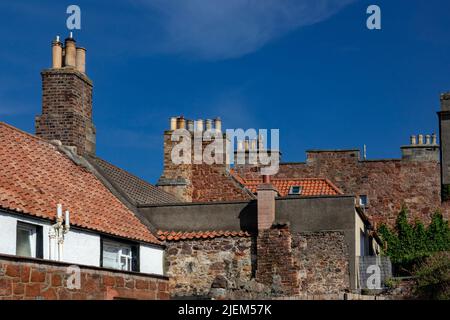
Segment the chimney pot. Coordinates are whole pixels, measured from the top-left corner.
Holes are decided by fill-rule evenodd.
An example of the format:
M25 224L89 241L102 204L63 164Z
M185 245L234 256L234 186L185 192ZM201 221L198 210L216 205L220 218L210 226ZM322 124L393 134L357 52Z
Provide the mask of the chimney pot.
M418 143L419 145L423 145L424 141L424 137L423 134L419 134L418 137Z
M168 118L170 119L170 130L173 131L177 129L177 117L172 117Z
M249 151L249 141L250 140L246 139L244 141L244 147L245 151Z
M417 139L416 135L411 135L410 140L410 144L412 145L416 145L417 143Z
M214 121L214 125L215 129L217 132L221 132L222 130L222 122L220 118L218 116Z
M74 67L76 67L76 41L72 38L70 37L65 40L65 66Z
M427 134L426 137L426 145L431 145L431 135Z
M187 128L189 132L193 132L194 130L194 121L192 120L187 120Z
M208 130L212 130L212 120L210 119L206 119L206 128L207 132Z
M239 151L243 151L243 142L242 140L238 140L237 143L237 150Z
M59 36L57 36L55 40L52 43L52 68L57 69L61 68L62 66L62 55L63 57L62 49L62 45L60 41L59 40Z
M86 49L81 47L77 47L76 50L76 68L79 72L84 73L85 73L86 66L85 68L86 61L85 63L86 52Z
M185 129L186 127L186 125L185 120L183 116L181 116L177 118L177 129Z
M252 139L251 142L251 143L250 147L252 151L256 151L257 149L257 141L256 139Z
M196 127L197 131L202 132L203 132L204 128L203 124L203 120L202 119L198 119L196 122Z
M432 143L433 145L437 145L437 136L434 132L432 135Z

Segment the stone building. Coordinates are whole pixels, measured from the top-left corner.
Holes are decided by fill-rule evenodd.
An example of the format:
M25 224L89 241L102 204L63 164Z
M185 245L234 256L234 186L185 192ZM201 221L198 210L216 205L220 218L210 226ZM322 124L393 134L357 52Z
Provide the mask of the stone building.
M163 271L164 246L136 213L136 207L126 201L126 196L122 196L104 174L88 161L88 154L95 165L106 167L108 162L95 157L95 131L92 121L92 83L85 73L85 49L75 48L75 39L67 38L64 47L58 40L53 42L53 67L42 72L43 89L42 114L36 120L36 137L0 121L0 299L168 299L168 280ZM138 180L133 180L134 189L140 189L139 195L156 203L175 200L171 195Z
M19 281L26 288L39 295L42 286L60 274L66 263L82 265L86 289L82 296L56 288L57 298L111 298L118 297L151 298L181 297L202 298L341 298L344 292L359 290L362 277L358 257L380 254L381 242L376 233L376 224L393 222L402 205L406 205L414 216L427 221L434 210L440 208L448 218L450 144L450 94L441 95L442 110L439 114L441 147L435 135L412 137L409 145L402 146L402 159L366 160L358 150L325 150L307 151L307 163L280 163L280 171L271 177L261 175L262 164L245 162L263 146L262 139L239 141L236 155L225 148L208 149L217 137L229 139L223 132L220 119L194 121L180 117L170 118L170 128L163 133L164 155L164 169L156 187L99 157L95 152L96 130L93 122L92 85L85 68L85 49L76 47L75 39L67 38L64 45L57 40L52 43L53 58L52 68L42 71L42 112L36 119L36 138L6 124L0 124L0 133L5 135L13 146L0 147L0 209L16 217L27 213L30 219L43 219L47 225L56 218L52 209L60 200L77 215L73 223L85 231L98 233L99 249L102 237L113 237L118 242L133 243L134 261L141 259L142 270L129 270L123 275L102 265L101 249L96 256L81 254L74 260L54 262L22 257L15 247L0 257L0 266L7 271L0 274L0 296L15 297ZM244 153L245 163L231 167L227 161L209 164L195 157L198 150L225 159ZM197 144L189 144L187 151L177 152L180 157L193 156L191 163L174 163L172 156L179 142L197 136L202 137ZM27 163L22 175L15 164L24 161L17 151L15 161L7 155L13 149L21 150ZM43 177L50 174L65 176L65 185L55 178L53 187L46 185ZM32 270L46 264L47 274L33 277ZM144 274L156 269L152 261L159 261L159 275ZM147 252L158 253L159 259L144 260ZM77 196L81 198L98 196L97 202L76 200ZM280 150L267 150L271 156L281 158ZM14 227L8 227L4 234L16 231L17 221ZM173 139L176 130L183 131L180 137ZM82 262L89 257L96 263L86 264ZM32 161L42 164L33 171ZM38 150L47 155L43 163ZM33 279L44 279L37 287ZM30 181L34 174L41 178ZM103 210L110 215L98 215ZM84 190L93 190L87 196ZM56 298L50 292L47 298ZM97 290L99 295L88 294ZM164 262L161 254L165 248Z

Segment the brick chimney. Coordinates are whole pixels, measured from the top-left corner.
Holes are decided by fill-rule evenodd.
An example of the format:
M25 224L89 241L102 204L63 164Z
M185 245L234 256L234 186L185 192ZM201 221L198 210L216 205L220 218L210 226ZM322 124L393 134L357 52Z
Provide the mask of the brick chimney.
M76 147L78 154L95 154L95 129L92 119L92 90L93 86L92 82L85 73L85 48L76 47L76 43L71 34L65 41L64 45L60 41L58 36L52 43L52 68L41 71L42 81L42 114L35 117L35 123L36 135L48 140L60 140L63 145Z
M270 176L263 175L263 183L257 187L257 222L259 231L270 229L275 219L275 198L277 194L276 190L270 181Z

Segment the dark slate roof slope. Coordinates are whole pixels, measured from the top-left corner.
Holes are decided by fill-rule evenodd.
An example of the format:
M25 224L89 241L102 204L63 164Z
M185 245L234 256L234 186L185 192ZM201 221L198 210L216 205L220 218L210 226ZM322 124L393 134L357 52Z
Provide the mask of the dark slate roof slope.
M180 202L176 197L151 184L112 164L100 158L89 155L88 159L105 178L117 188L119 188L126 196L137 204L159 204L176 203Z

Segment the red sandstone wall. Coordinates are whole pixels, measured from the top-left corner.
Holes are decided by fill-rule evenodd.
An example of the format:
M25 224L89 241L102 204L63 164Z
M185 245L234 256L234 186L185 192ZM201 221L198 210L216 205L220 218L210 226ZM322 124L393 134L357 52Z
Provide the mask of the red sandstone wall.
M105 270L97 268L81 267L81 289L69 289L66 285L68 277L67 270L68 264L48 262L37 260L12 257L0 256L0 300L10 299L17 300L83 300L138 299L169 299L168 282L167 277L157 277Z
M277 177L297 177L305 178L320 177L327 178L335 184L346 194L369 195L369 205L367 213L374 222L393 224L403 204L410 210L411 219L418 218L426 222L430 221L430 217L438 208L442 208L444 216L448 219L449 205L441 205L440 190L440 167L437 161L406 161L398 160L360 161L354 153L341 153L309 153L307 163L293 163L281 164ZM246 177L260 175L255 170L248 169L236 168L240 174Z
M219 166L201 165L193 165L192 173L192 180L193 190L192 201L195 202L231 201L236 200L251 200L251 195L242 188L226 173L225 168L220 168Z

